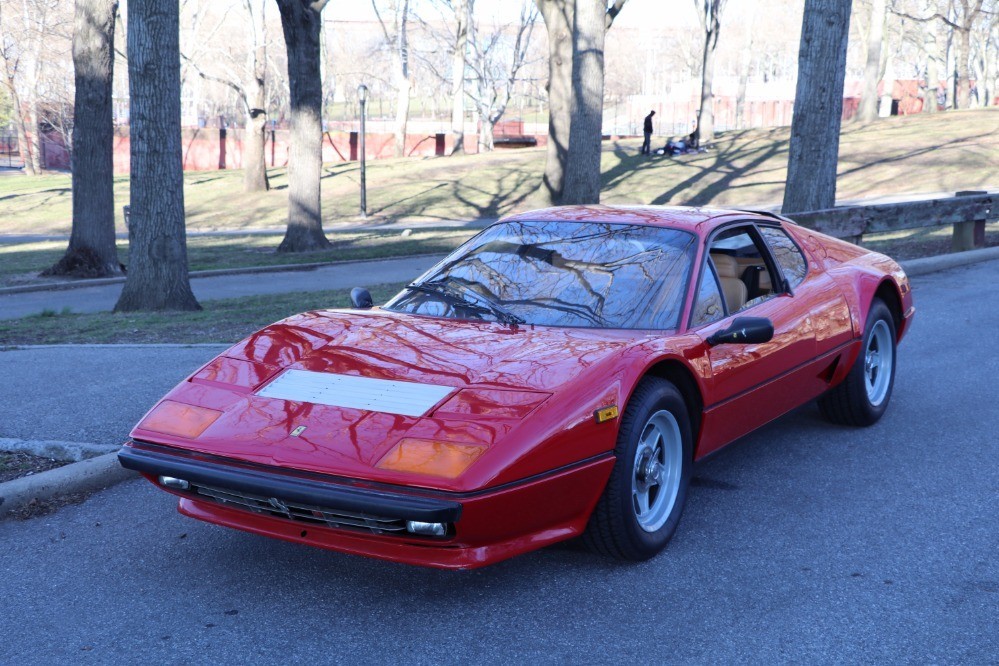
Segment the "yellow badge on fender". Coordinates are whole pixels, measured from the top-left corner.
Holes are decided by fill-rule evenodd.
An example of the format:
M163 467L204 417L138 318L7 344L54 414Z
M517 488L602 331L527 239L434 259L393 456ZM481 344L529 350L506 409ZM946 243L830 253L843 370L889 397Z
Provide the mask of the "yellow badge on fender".
M619 415L619 410L616 405L606 406L595 411L594 414L595 419L598 424L617 418Z

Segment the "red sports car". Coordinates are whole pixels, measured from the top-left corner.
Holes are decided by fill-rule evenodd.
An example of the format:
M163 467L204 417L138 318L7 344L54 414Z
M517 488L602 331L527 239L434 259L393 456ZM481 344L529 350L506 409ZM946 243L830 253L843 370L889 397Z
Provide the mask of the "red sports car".
M119 460L180 499L179 512L208 522L338 551L442 568L474 568L577 536L597 552L628 560L647 559L662 550L678 526L694 462L813 398L831 421L860 427L876 422L888 406L893 384L896 345L908 329L914 312L908 279L895 261L766 213L682 208L558 207L509 217L485 229L377 309L363 289L352 294L354 308L303 313L268 326L224 352L167 394L133 430Z

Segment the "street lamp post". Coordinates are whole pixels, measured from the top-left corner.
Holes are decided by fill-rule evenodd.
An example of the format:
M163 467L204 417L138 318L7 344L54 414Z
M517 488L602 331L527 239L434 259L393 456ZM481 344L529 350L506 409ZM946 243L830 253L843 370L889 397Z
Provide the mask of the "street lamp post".
M366 85L362 84L357 89L360 106L360 124L359 147L360 179L360 214L362 218L366 218L367 214L366 209L366 153L365 145L366 123L366 105L368 93L368 89Z

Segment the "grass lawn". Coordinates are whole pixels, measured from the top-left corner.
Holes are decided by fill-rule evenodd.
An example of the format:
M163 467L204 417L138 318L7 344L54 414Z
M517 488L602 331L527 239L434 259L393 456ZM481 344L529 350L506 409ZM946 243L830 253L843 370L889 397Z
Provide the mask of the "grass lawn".
M281 239L281 235L192 236L188 238L189 263L191 271L258 266L270 266L383 258L448 252L476 233L476 229L441 228L437 229L419 229L405 235L399 231L362 231L340 232L332 236L334 247L325 251L289 254L274 251ZM41 242L14 244L0 244L0 287L41 282L37 277L39 271L54 264L62 256L66 246L65 242L45 241ZM120 240L118 247L120 260L128 265L128 243Z
M838 196L842 199L999 186L999 108L889 118L868 125L846 124L841 136ZM712 152L675 158L638 156L640 140L605 141L602 162L604 203L616 204L681 204L746 207L780 203L783 195L790 128L732 131L718 137ZM492 218L538 206L544 149L524 149L445 158L375 160L369 163L367 179L370 222L404 219L453 220ZM271 192L243 194L241 170L185 173L185 200L189 230L281 228L286 220L287 180L285 169L271 169ZM33 177L7 176L0 179L0 233L69 233L71 214L70 177L64 173ZM358 221L358 165L352 162L326 165L323 180L323 207L326 228L334 233L338 224ZM116 210L128 202L128 177L115 178Z
M311 310L350 307L349 290L331 290L317 292L297 293L208 301L202 303L204 310L197 312L63 314L51 312L15 320L0 320L0 340L5 345L100 343L234 343L270 323L300 312ZM404 283L375 286L370 289L374 303L384 303L404 287Z

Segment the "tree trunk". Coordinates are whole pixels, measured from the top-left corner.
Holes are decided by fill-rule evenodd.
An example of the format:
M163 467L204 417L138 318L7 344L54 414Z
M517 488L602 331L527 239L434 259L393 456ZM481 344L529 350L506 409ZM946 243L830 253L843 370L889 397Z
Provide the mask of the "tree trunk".
M931 40L927 40L927 73L926 90L923 109L923 113L936 113L938 109L939 81L939 75L938 64L939 58L935 39Z
M32 173L37 174L41 174L44 166L42 160L42 140L38 112L37 97L32 94L32 99L29 103L28 119L29 137L29 153L28 157L30 158Z
M992 59L991 54L996 45L992 41L992 35L995 30L995 26L989 31L985 41L985 47L982 56L982 75L981 79L982 83L979 87L982 91L980 97L982 102L982 106L992 106L992 97L995 86L994 78L992 72ZM997 25L993 22L993 26Z
M878 119L879 104L878 85L881 74L881 54L883 46L884 27L886 12L886 0L873 0L870 18L863 86L857 117L860 122L872 122ZM886 90L884 94L891 94L891 90Z
M396 85L397 91L395 124L394 135L394 157L405 157L405 149L410 101L410 82L408 76L402 75L397 75Z
M576 0L573 31L571 125L569 137L569 159L565 166L565 177L561 200L563 205L598 204L600 199L603 96L604 88L604 45L606 33L606 3L602 0Z
M409 0L402 0L402 5L398 12L396 39L396 80L397 96L395 126L395 146L394 153L397 158L405 156L405 146L410 105L411 87L409 68L408 23L409 11Z
M244 191L249 192L265 191L269 189L265 158L266 126L267 121L266 78L267 64L266 59L265 2L255 3L251 0L247 5L251 13L250 17L248 67L250 74L245 93L247 107L244 137Z
M478 148L480 153L491 152L494 148L494 129L495 123L483 115L481 120L478 141Z
M37 175L35 171L29 155L30 149L26 122L21 99L14 84L13 75L8 75L7 80L7 86L10 93L13 113L13 120L18 143L18 150L23 162L23 170L26 175Z
M785 214L834 207L835 201L839 140L842 114L847 42L852 0L805 0L805 4L798 62L798 75L789 149L788 172L782 210Z
M190 288L186 247L180 114L179 8L177 3L158 0L130 0L128 6L127 52L128 60L131 128L130 264L126 282L114 311L155 310L201 310Z
M455 12L457 23L455 50L452 61L452 123L453 147L452 154L460 154L464 152L464 82L468 29L473 0L457 0L455 4Z
M706 9L704 20L705 41L703 54L702 79L700 103L698 118L697 135L701 146L713 140L713 80L715 56L720 28L720 13L723 0L710 0Z
M287 49L287 63L290 93L290 115L291 145L289 161L289 197L288 224L285 236L278 248L279 252L309 251L331 247L323 232L321 215L320 186L322 159L322 131L321 118L322 96L320 61L321 10L325 3L315 3L311 0L277 0Z
M44 275L73 275L79 277L106 277L121 273L115 240L115 219L113 185L113 128L112 95L114 55L114 31L118 6L117 0L76 0L73 36L73 56L75 77L74 126L72 137L72 231L67 251L57 264L45 271Z
M945 64L945 109L955 109L955 104L956 80L954 75L956 64L954 53L954 30L949 30L947 35L945 56L944 60Z
M750 31L750 35L742 51L740 59L740 73L738 83L736 99L735 120L737 129L744 129L746 126L745 113L745 105L749 76L752 63L752 54L754 41L753 35L752 25Z
M571 120L573 48L574 6L571 0L537 0L548 33L549 53L549 79L547 88L549 103L549 126L545 170L543 178L543 192L546 203L556 205L561 204L565 175L565 164L568 158Z
M969 73L970 51L970 28L955 30L956 45L955 54L955 71L957 78L957 88L955 104L955 108L966 109L970 107L970 80Z

